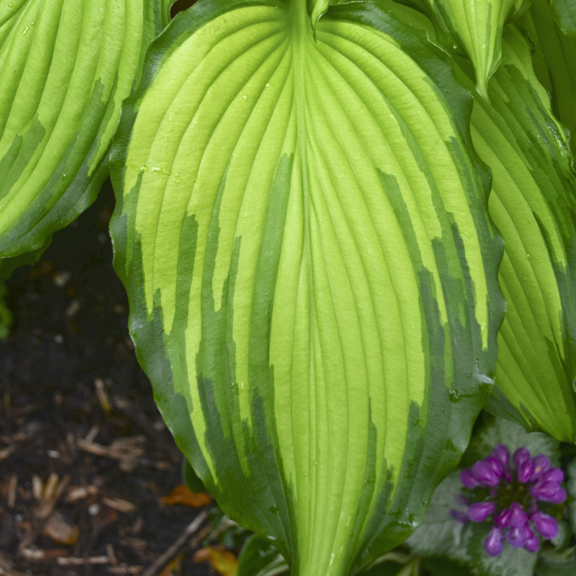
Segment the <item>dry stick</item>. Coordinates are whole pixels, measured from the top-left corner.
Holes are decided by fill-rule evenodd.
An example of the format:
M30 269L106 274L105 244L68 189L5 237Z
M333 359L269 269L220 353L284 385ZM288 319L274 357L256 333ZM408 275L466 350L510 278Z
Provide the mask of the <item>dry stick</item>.
M63 566L72 566L95 565L101 565L110 564L111 560L109 556L96 556L94 557L85 558L73 557L61 557L57 559L58 565Z
M141 576L158 576L162 571L182 550L187 544L190 539L206 520L209 512L205 511L198 515L179 537L170 548L167 549Z
M22 555L25 549L32 545L41 532L46 522L52 513L57 503L61 497L70 480L70 476L66 475L58 484L54 485L57 481L48 482L51 486L50 491L49 498L43 501L34 515L33 526L31 531L23 538L18 547L18 554Z
M13 444L7 448L0 450L0 461L7 459L8 457L16 451L16 444Z
M95 443L90 443L80 439L77 443L78 448L84 451L95 455L117 460L124 463L130 463L147 466L159 469L166 469L162 467L163 462L155 462L143 457L140 454L144 451L140 449L136 449L131 453L123 449L117 449L105 446Z
M155 429L153 424L143 412L134 407L132 403L124 397L118 396L114 396L112 400L113 405L124 414L143 429L149 436L168 452L172 460L176 462L180 461L182 457L181 453L174 443L166 440L166 435Z

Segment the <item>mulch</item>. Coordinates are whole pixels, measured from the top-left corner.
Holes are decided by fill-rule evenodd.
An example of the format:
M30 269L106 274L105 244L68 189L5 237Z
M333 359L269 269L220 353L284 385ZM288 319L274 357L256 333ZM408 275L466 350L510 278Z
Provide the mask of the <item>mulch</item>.
M115 201L108 183L97 201L76 223L55 235L53 243L36 266L18 269L8 283L9 306L16 318L9 338L0 342L0 575L96 576L114 574L160 574L161 568L149 570L156 560L175 543L202 509L162 504L161 498L182 483L181 469L182 457L154 404L150 384L138 365L127 328L128 310L125 291L113 271L108 224ZM202 542L190 535L177 551L179 560L169 573L202 576L213 570L206 564L194 564L191 557Z

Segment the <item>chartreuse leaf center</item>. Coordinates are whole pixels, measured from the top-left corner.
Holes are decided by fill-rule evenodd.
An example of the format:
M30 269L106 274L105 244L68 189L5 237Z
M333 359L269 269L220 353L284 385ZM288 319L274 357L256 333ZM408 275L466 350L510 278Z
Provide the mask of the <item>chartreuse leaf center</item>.
M142 364L153 382L157 401L181 448L226 513L276 543L298 576L354 574L377 555L399 543L416 525L437 482L456 464L487 393L495 360L495 335L502 309L495 276L502 248L486 218L487 179L473 157L466 127L470 98L455 81L441 51L371 3L331 7L316 23L303 0L290 4L269 1L204 1L177 18L149 51L142 87L124 109L122 125L113 154L113 179L119 202L112 225L116 269L127 286L131 304L131 328Z
M168 17L168 6L159 0L1 0L0 8L0 258L11 257L38 249L48 241L52 234L74 220L95 198L108 173L107 163L111 140L117 128L122 101L129 95L141 76L144 54L149 44Z
M502 57L502 34L506 24L520 15L531 4L525 0L402 0L402 2L424 11L428 14L437 26L440 38L449 50L462 50L474 65L477 91L484 98L488 97L488 81L500 64Z

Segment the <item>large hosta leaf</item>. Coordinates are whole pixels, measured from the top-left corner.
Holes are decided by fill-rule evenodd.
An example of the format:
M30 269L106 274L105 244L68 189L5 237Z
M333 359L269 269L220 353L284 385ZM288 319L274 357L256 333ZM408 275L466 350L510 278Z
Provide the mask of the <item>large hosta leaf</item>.
M0 175L0 257L13 256L40 247L52 233L70 222L93 201L107 172L106 160L112 136L116 130L122 101L127 97L141 72L144 53L153 37L168 20L167 1L157 0L0 0Z
M486 97L488 81L499 66L502 56L502 35L506 22L518 16L529 3L525 0L398 0L420 10L424 10L439 27L440 36L450 48L463 50L473 63L476 75L476 86L479 93Z
M131 329L140 359L155 388L156 399L182 450L228 515L273 540L299 576L343 575L356 570L406 537L422 517L435 484L455 465L468 440L472 423L490 388L490 370L495 364L495 334L503 307L495 278L502 246L488 226L482 170L471 157L466 125L471 100L455 81L445 56L417 33L368 2L333 7L316 23L316 41L304 0L290 5L266 0L246 2L203 1L176 18L150 51L142 87L125 108L112 172L119 203L112 223L116 268L127 287L131 306Z
M576 373L576 176L571 168L572 159L562 127L553 117L548 96L536 79L531 65L531 47L520 31L510 26L505 33L504 61L490 83L490 105L480 98L476 99L472 116L472 138L477 151L493 171L493 188L489 203L490 214L505 240L505 253L499 272L499 281L507 303L506 315L498 337L499 350L496 383L508 400L498 394L492 408L498 413L519 418L526 426L541 429L560 440L576 442L576 393L573 385Z
M520 24L528 33L536 48L534 58L534 69L539 80L551 94L553 111L557 117L569 130L571 134L571 149L576 155L576 38L563 34L554 18L554 14L550 4L550 0L533 0L530 10L521 18Z
M551 0L554 13L557 21L563 33L571 36L576 37L576 3L572 0Z

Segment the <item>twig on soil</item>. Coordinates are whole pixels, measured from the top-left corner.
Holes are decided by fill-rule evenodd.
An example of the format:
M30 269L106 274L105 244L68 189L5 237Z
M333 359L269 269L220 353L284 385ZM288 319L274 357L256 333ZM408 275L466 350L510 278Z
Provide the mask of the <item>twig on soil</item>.
M83 440L78 440L78 446L81 450L95 455L120 461L120 468L125 472L131 472L137 464L164 470L170 468L174 465L168 462L155 462L143 457L144 450L136 444L145 439L144 435L130 438L122 439L122 441L117 440L110 446L106 446L96 443Z
M140 566L131 566L121 565L116 567L107 567L107 571L112 574L126 575L138 575L144 569Z
M90 485L88 486L73 486L68 489L66 497L66 502L73 503L79 500L87 498L89 496L93 496L97 495L99 491L97 486Z
M70 480L70 475L65 476L59 483L57 475L51 475L48 480L44 492L43 500L34 515L34 522L31 531L23 538L18 547L18 554L22 555L25 549L31 546L40 534L46 522L54 510L57 503L62 495Z
M89 444L93 442L99 433L100 431L100 426L98 425L94 425L90 430L88 434L84 440L82 441Z
M107 556L96 556L81 558L83 557L61 557L57 558L57 563L61 566L72 566L95 565L103 565L110 564L113 566L118 566L118 561L115 555L112 545L108 544L106 546L107 552Z
M9 479L7 490L7 506L10 510L15 507L16 497L18 482L18 477L16 474L12 474Z
M41 425L36 422L30 422L24 429L14 434L9 438L3 436L2 441L11 444L6 448L0 449L0 462L10 457L17 449L20 445L31 439L39 432ZM39 407L35 405L31 405L33 411ZM26 412L21 409L21 414Z
M44 562L55 559L59 557L65 556L68 554L65 550L57 548L58 549L38 549L33 547L24 549L22 555L27 561L34 562Z
M104 497L102 500L103 503L109 507L119 512L123 513L127 513L136 511L137 507L132 503L122 499L118 498L108 498Z
M94 382L95 387L98 399L101 406L105 413L108 414L111 412L112 408L109 396L106 390L106 388L103 380L96 378Z
M96 556L94 557L85 558L73 557L62 557L57 559L58 564L62 566L72 566L93 565L97 565L110 564L111 560L109 556Z
M15 571L11 560L2 554L0 552L0 576L24 576L19 572Z
M181 551L185 548L191 538L199 529L208 517L208 512L206 511L200 513L171 546L141 575L144 576L158 576L162 571L172 560L178 556Z
M129 460L132 461L141 461L139 457L143 450L138 449L133 453L126 452L125 450L120 450L98 444L93 442L89 443L81 439L78 443L78 447L83 450L94 455L101 456L116 460L123 461Z
M52 473L48 478L43 492L41 506L37 513L37 517L42 517L46 512L41 509L52 504L56 492L59 487L59 478L56 473Z
M113 406L139 426L156 442L168 453L174 462L180 461L182 457L180 452L176 446L171 442L167 441L165 435L155 429L154 425L146 415L132 404L129 400L121 396L115 395L112 400Z
M0 461L7 459L10 455L14 453L16 449L16 444L13 444L7 448L0 450Z
M41 478L35 473L32 477L32 494L35 500L39 502L42 500L42 496L44 488Z

